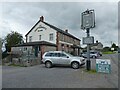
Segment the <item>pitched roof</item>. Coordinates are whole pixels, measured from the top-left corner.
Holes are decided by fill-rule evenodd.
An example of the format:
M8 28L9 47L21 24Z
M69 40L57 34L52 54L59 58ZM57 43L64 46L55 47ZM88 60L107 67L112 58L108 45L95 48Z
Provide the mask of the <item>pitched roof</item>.
M36 28L34 27L41 21L39 20L30 30L25 36L26 36L34 29L32 28Z
M99 44L104 45L100 42L96 43L95 43L90 46L98 46Z
M25 36L27 36L32 30L39 22L42 22L48 26L61 33L71 37L75 39L79 40L81 40L71 34L67 32L66 32L63 30L56 27L52 25L47 23L48 22L41 21L39 20L31 29Z

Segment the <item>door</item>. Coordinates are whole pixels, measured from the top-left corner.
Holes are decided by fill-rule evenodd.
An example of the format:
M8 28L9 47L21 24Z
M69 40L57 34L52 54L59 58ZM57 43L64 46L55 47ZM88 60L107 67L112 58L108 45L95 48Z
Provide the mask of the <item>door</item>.
M59 57L59 53L51 53L51 59L53 64L61 64L60 60L62 59Z
M60 63L63 64L68 65L70 62L70 57L63 53L60 53Z
M38 46L35 46L35 56L38 57Z

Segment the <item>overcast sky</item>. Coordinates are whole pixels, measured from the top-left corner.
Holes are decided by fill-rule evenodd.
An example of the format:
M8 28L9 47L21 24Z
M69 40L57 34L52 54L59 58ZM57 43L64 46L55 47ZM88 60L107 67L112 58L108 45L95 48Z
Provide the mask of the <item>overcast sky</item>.
M58 2L27 2L19 3L12 2L8 3L6 2L4 3L0 3L0 8L2 8L2 10L0 10L2 20L0 20L0 31L2 32L1 36L4 37L11 31L16 31L20 33L25 37L25 35L39 19L40 16L44 16L46 22L48 22L48 23L58 27L59 28L64 30L68 28L69 32L77 37L82 40L82 37L86 37L86 32L82 30L81 29L80 27L81 23L81 13L85 11L87 9L94 9L95 11L96 27L90 30L90 35L95 37L95 41L97 40L103 43L104 46L111 46L111 42L114 43L118 44L118 3L116 2L101 2L103 3L97 2L60 2L62 3ZM82 46L82 41L81 44Z

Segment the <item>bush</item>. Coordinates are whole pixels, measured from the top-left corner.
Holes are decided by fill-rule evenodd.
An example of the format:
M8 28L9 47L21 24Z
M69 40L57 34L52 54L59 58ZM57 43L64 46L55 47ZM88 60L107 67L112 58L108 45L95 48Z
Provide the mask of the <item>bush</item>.
M6 58L8 55L9 57L9 55L6 51L2 53L2 59Z

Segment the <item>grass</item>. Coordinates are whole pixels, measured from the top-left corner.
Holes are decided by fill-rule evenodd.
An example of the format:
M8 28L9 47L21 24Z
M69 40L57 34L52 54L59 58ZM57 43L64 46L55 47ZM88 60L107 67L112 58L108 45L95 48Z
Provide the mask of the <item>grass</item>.
M87 71L89 70L85 70L85 72L87 72L93 74L97 73L96 70L92 69L92 70Z
M26 67L22 65L10 64L7 66L11 66L22 67Z
M102 54L115 54L116 52L109 51L107 52L102 52Z

